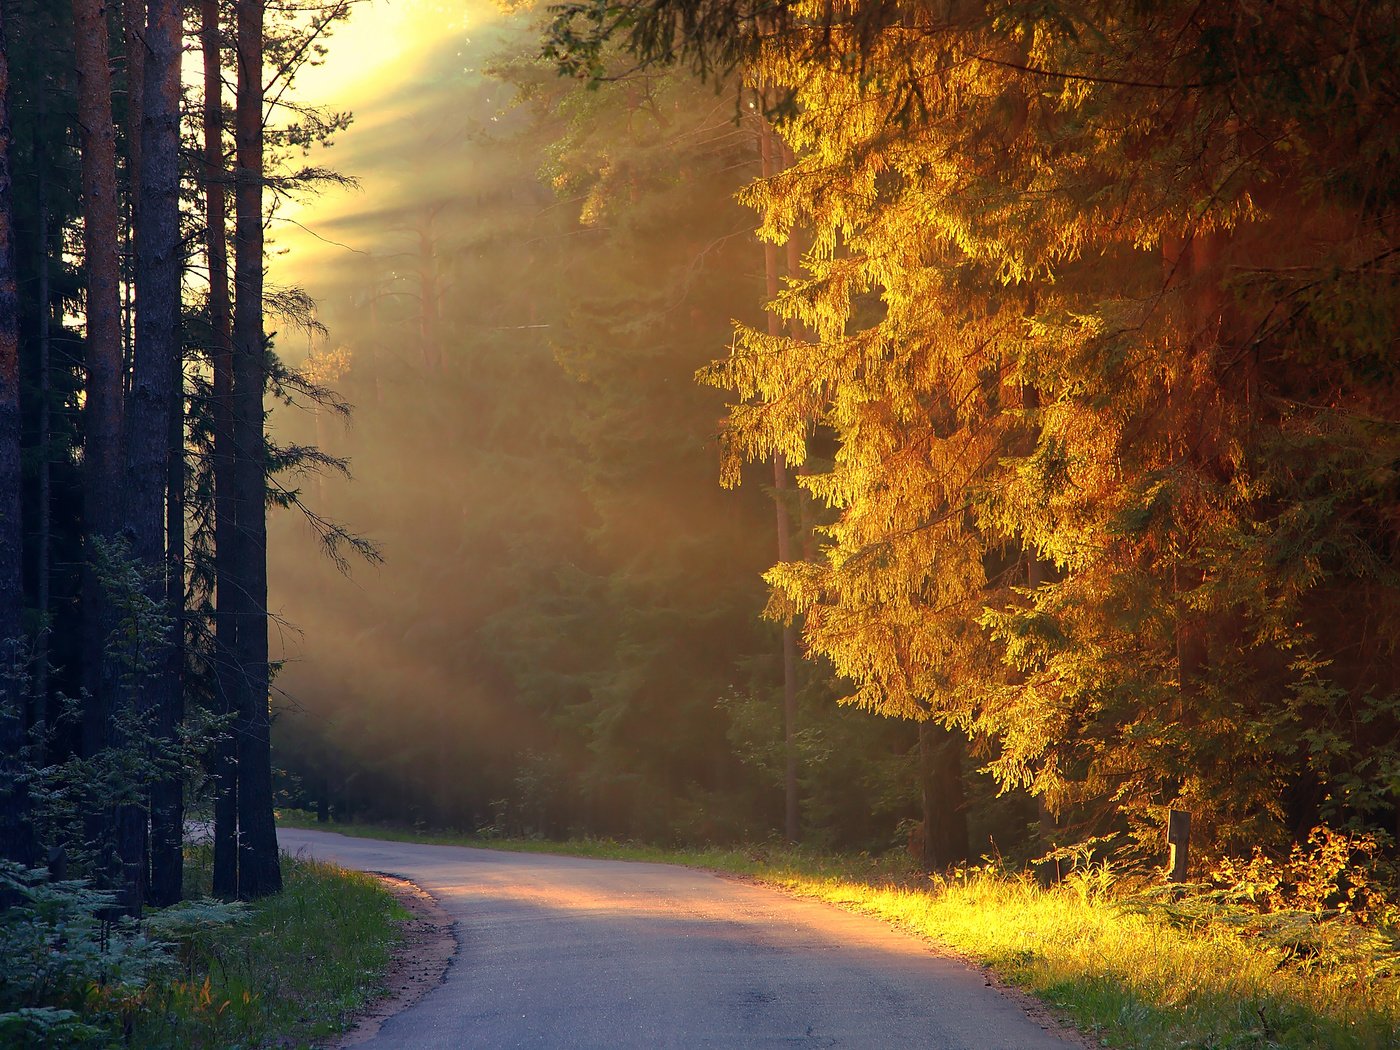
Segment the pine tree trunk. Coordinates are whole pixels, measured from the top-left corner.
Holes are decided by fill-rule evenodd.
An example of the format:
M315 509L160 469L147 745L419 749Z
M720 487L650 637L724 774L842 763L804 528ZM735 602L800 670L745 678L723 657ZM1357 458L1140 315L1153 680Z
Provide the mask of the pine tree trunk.
M173 753L184 714L184 613L185 609L184 504L185 469L184 444L185 419L183 358L177 353L172 385L166 492L166 604L174 619L164 673L169 691L158 713L156 729L159 737ZM178 769L170 769L151 786L151 870L150 903L162 907L178 902L183 897L183 778Z
M134 558L151 574L148 595L154 606L178 617L179 610L168 608L165 501L169 474L169 435L176 370L181 366L180 297L182 266L179 220L179 126L181 35L181 8L178 0L154 0L147 7L145 74L136 234L137 317L133 367L126 426L126 520ZM159 651L145 654L152 662L151 670L130 699L132 712L153 728L172 719L180 704L178 677L173 677L168 637L159 641ZM145 897L149 844L145 822L124 814L119 822L119 848L131 910Z
M141 129L144 123L144 94L146 49L142 40L145 31L146 7L144 0L122 0L123 44L126 63L127 107L126 113L128 176L130 185L134 188L141 184L142 142ZM133 226L136 222L134 212L139 206L139 199L133 194L130 204L133 210Z
M37 130L34 135L34 153L38 179L37 194L38 214L37 295L37 322L40 380L39 426L38 529L35 569L39 628L35 641L33 684L35 721L49 729L52 721L49 706L49 619L51 604L52 499L51 416L51 321L52 311L49 258L50 239L45 159L41 159ZM45 117L41 97L40 122Z
M107 21L100 0L75 0L73 7L76 64L79 73L77 99L82 171L84 264L87 281L85 311L86 345L83 427L84 530L88 542L82 581L83 635L83 682L88 692L83 721L83 753L91 757L107 745L114 698L110 695L116 675L107 665L106 640L112 626L108 605L96 576L93 541L114 539L121 521L121 463L123 372L115 134L112 117ZM88 831L105 835L95 824Z
M236 629L239 614L233 564L237 542L233 474L231 302L228 281L227 227L227 177L223 148L222 80L218 0L201 0L201 34L204 69L204 166L206 209L206 249L210 286L209 301L212 378L212 407L215 534L215 654L214 671L217 712L231 720L237 717ZM237 763L235 737L230 726L216 744L213 770L214 792L213 893L224 900L237 897Z
M238 750L239 897L253 900L282 889L272 804L268 662L266 547L266 470L264 432L265 346L262 322L263 266L263 0L239 0L237 7L238 78L235 111L236 178L233 355L234 494L239 504L236 585L242 592L236 645L240 708Z
M919 757L923 827L923 867L929 871L942 870L967 859L969 854L969 836L966 812L962 766L964 746L961 737L929 720L919 723Z
M183 352L179 332L179 296L176 288L172 364L167 431L165 548L166 554L165 604L173 620L172 633L161 674L162 679L156 723L158 737L173 750L184 714L184 512L184 387ZM171 770L151 787L151 880L149 896L152 905L169 906L183 897L183 781L178 771ZM147 66L141 30L143 20L152 14L141 0L124 0L123 10L129 91L128 124L139 132L131 137L130 167L133 186L143 186ZM137 195L135 221L139 229L141 200Z
M97 543L116 539L121 520L123 396L124 370L118 240L119 227L115 135L113 123L107 23L100 0L75 0L73 5L75 57L78 74L77 108L81 150L84 268L87 281L85 308L85 371L83 419L83 488L85 556L82 571L82 681L87 693L83 708L82 751L88 758L121 741L112 728L119 674L107 652L107 639L114 625L112 611L97 574ZM98 870L102 878L120 883L124 880L116 868L122 850L117 841L121 817L111 810L101 809L85 814L85 835L98 852ZM127 824L136 824L135 814L128 814ZM127 907L132 907L131 890L127 891Z
M10 164L11 142L8 53L3 15L0 11L0 858L32 866L38 849L29 816L30 798L26 780L22 750L25 740L21 678L11 672L22 664L22 614L21 431L19 385L18 291L14 245Z
M793 487L798 510L801 559L812 562L816 556L816 538L811 503L799 485ZM801 255L796 228L789 231L786 247L787 274L794 278L802 273ZM790 331L794 338L807 340L810 334L800 319L795 317L789 322ZM783 169L792 168L796 162L795 154L786 143L779 141ZM799 477L805 473L806 466L800 466L797 471Z
M1220 244L1218 234L1196 231L1188 239L1163 242L1163 260L1167 286L1180 285L1184 296L1182 322L1187 328L1187 351L1193 355L1213 355L1219 334L1222 304L1217 268ZM1171 565L1169 583L1175 612L1174 643L1178 676L1178 701L1172 717L1181 726L1191 726L1201 718L1200 704L1209 673L1206 625L1203 614L1191 608L1189 597L1201 584L1205 576L1190 547L1188 536L1183 551ZM1173 397L1174 425L1178 428L1187 469L1202 470L1212 457L1210 434L1203 414L1207 410L1185 391ZM1184 754L1179 768L1166 772L1179 784L1191 778L1196 771L1188 767L1192 758Z

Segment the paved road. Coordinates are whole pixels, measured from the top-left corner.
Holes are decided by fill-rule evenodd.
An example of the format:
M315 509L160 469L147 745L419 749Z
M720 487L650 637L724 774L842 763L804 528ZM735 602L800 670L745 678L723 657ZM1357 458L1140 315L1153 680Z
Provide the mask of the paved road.
M876 920L748 884L681 867L358 839L321 832L279 829L281 847L354 867L404 876L433 894L455 919L460 948L443 984L386 1023L365 1048L548 1048L839 1048L971 1050L1066 1050L1071 1044L1037 1024L972 970Z

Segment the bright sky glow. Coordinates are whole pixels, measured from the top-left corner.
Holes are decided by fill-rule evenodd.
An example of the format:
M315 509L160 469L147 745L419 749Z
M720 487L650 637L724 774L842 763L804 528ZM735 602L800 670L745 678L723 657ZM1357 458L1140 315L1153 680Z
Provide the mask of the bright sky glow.
M316 295L314 272L329 256L350 250L321 238L340 239L322 231L323 224L367 206L375 192L375 172L355 169L356 146L379 125L398 116L392 100L415 79L421 55L454 37L466 40L471 27L497 15L497 7L481 0L356 0L350 20L339 25L327 42L329 53L324 63L301 71L294 93L300 102L354 112L356 122L327 149L317 149L308 160L361 180L359 190L326 189L316 200L283 203L271 230L271 279L278 285L300 284Z

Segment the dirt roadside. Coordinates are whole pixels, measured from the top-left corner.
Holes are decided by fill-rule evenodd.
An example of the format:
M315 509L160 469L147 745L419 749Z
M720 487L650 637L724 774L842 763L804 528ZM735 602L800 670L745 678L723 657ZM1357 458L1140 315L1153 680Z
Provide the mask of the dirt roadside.
M447 971L458 948L453 919L432 896L414 883L399 877L373 872L412 917L404 923L404 940L394 952L385 981L385 995L368 1006L352 1028L328 1046L336 1050L361 1044L373 1038L386 1020L413 1004L446 979Z

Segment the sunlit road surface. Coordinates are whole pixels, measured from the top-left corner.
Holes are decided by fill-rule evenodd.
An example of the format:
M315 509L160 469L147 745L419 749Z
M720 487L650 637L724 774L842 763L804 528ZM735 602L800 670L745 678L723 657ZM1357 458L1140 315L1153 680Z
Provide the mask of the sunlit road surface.
M434 895L456 920L460 947L444 983L388 1022L364 1048L736 1048L813 1047L964 1050L1065 1050L1069 1044L1031 1019L974 971L876 920L746 883L676 866L377 841L285 828L278 831L283 850L409 878Z

